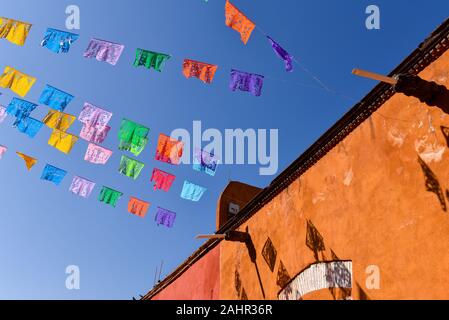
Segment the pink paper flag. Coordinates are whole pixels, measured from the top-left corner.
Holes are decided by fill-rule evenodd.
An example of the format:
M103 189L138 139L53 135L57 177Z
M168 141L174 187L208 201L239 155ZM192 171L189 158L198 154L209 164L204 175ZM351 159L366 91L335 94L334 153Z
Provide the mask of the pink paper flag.
M6 153L7 149L7 147L0 145L0 159L2 159L2 156Z
M88 146L85 156L84 160L94 164L106 164L113 152L110 150L91 143Z
M0 123L2 123L6 117L7 115L6 108L4 106L0 105Z
M107 126L100 128L86 124L82 127L80 134L78 135L83 139L89 142L100 144L103 143L107 136L109 131L110 131L111 127Z
M88 125L89 127L104 128L108 123L112 117L112 113L108 111L87 102L84 105L82 110L78 118L79 121L83 123Z
M88 198L92 192L93 189L95 185L95 183L86 179L76 176L74 176L72 183L69 189L69 191L75 194L85 198Z

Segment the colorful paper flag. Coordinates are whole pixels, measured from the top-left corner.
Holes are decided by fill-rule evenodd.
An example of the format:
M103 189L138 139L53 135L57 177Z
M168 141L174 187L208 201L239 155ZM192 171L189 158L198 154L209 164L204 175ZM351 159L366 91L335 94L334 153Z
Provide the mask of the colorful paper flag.
M158 226L163 225L169 228L172 228L174 224L176 217L176 213L166 209L159 207L157 209L156 217L155 215L155 220Z
M22 153L18 152L15 153L24 160L28 171L30 171L32 167L36 164L38 160Z
M45 88L41 94L39 101L39 103L49 106L49 107L58 111L64 111L67 106L74 98L74 96L52 86L47 84Z
M231 72L231 77L229 87L231 91L236 91L237 89L241 91L248 92L255 96L260 96L262 93L262 89L264 81L264 76L256 74L249 73L232 69Z
M34 138L41 129L43 127L43 123L42 122L31 117L27 117L22 119L17 123L17 129L21 132L27 135L31 138Z
M4 69L4 73L0 77L0 87L8 88L15 93L22 97L26 96L29 91L36 81L36 78L23 73L9 66ZM1 29L0 32L1 35Z
M24 45L27 38L30 30L32 26L32 24L8 18L0 17L0 38L4 38L12 43L20 46Z
M147 202L131 196L128 205L128 212L129 212L140 217L144 218L146 215L151 204Z
M216 172L218 165L218 158L214 155L201 149L196 149L194 154L193 161L193 168L195 171L204 172L210 176L214 176Z
M103 165L107 163L113 152L110 150L91 143L90 143L86 151L85 155L84 160L94 164L99 164Z
M72 33L51 28L48 28L40 45L47 48L51 51L55 53L68 53L71 46L79 37L79 35Z
M48 164L46 164L41 176L41 180L45 180L53 183L58 186L62 181L68 172L64 170Z
M158 142L155 159L164 162L175 165L179 165L180 163L183 152L184 144L182 141L179 141L168 136L160 133L159 137Z
M6 153L8 148L5 146L0 145L0 159L2 159L3 155Z
M73 147L78 140L78 137L68 133L62 131L57 129L54 129L48 141L49 145L66 154L70 153Z
M144 163L138 161L134 159L132 159L124 155L121 158L121 160L119 170L120 173L135 180L138 178L141 172L144 167Z
M78 176L74 176L69 191L84 198L88 198L91 194L95 185L95 183L91 181L84 178Z
M118 201L123 194L122 192L118 191L115 190L105 186L103 186L99 196L99 201L110 205L114 207L116 207Z
M207 189L198 185L192 183L186 180L184 183L183 188L181 194L181 198L195 202L198 202L206 191L207 191Z
M186 78L196 77L201 80L205 83L210 84L212 81L218 67L217 65L210 64L202 62L191 60L186 58L183 63L183 73Z
M173 175L163 171L157 168L154 168L152 173L151 180L149 181L154 182L154 190L158 190L161 189L165 191L166 192L168 192L172 185L176 177Z
M89 43L88 47L84 53L84 58L94 58L98 61L103 61L108 63L112 65L116 65L124 49L124 45L108 41L92 38Z
M150 69L152 68L159 72L161 72L162 65L163 63L171 58L171 56L167 54L155 52L138 48L137 50L136 48L136 55L135 59L134 64L135 67L142 66L147 67L145 68Z
M280 57L285 63L285 68L287 72L292 72L293 70L293 57L274 40L269 36L267 36L267 38L273 49L278 57Z
M76 118L75 116L58 111L53 109L50 109L49 111L42 121L46 126L52 129L57 129L64 132L68 130L75 120Z
M246 45L251 35L251 34L255 27L255 24L249 19L236 7L227 0L225 6L225 24L229 27L240 33L242 42Z
M119 150L128 151L132 153L137 156L143 151L148 142L148 136L150 129L142 125L136 123L127 119L123 119L120 128L118 136L119 140Z

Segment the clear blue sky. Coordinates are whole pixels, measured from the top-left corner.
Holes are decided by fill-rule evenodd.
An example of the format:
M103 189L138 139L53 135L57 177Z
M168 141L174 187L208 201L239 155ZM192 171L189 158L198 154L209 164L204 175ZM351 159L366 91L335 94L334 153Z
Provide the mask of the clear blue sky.
M151 290L156 267L164 260L163 277L192 253L202 243L194 239L195 234L213 232L215 228L215 209L218 196L230 178L263 187L275 177L259 176L257 166L220 166L215 177L197 173L188 166L171 167L153 160L159 132L168 133L177 128L192 129L192 120L201 120L204 128L230 129L241 128L279 129L279 156L280 170L284 169L374 86L373 82L351 76L351 69L357 66L385 74L402 61L448 15L448 1L363 1L233 0L236 5L330 87L351 97L352 101L300 84L317 85L298 68L288 75L262 35L255 31L246 47L240 42L239 35L224 25L224 0L171 0L97 1L15 0L2 3L0 15L34 23L25 47L19 47L0 39L0 68L10 65L39 79L25 99L36 102L47 83L72 93L76 98L65 111L78 115L85 100L113 111L112 129L104 145L115 151L107 166L94 166L82 160L87 143L81 139L70 155L65 155L47 145L50 130L44 127L34 140L11 128L13 120L10 116L0 127L0 143L10 148L0 165L0 298L81 299L130 299ZM136 182L117 173L121 154L118 150L117 132L123 116L151 127L150 143L138 159L147 165ZM80 38L67 54L55 54L39 45L47 27L65 29L65 7L72 3L81 8ZM124 44L125 50L116 67L81 57L91 36ZM256 98L248 94L228 91L230 67L268 76L262 97ZM182 76L181 67L184 57L217 64L219 68L212 86ZM172 54L172 59L166 63L162 73L134 68L132 64L136 47ZM170 193L153 192L149 179L154 166L168 170L178 176ZM98 183L91 198L86 200L73 195L67 191L74 173ZM179 197L184 179L203 185L209 189L200 203L187 202ZM67 170L69 174L59 187L38 179L46 162ZM127 213L126 207L130 194L153 203L149 214L144 220ZM126 194L115 209L98 202L97 197L102 184L118 189ZM157 227L152 219L157 205L179 213L174 228ZM368 31L365 27L365 7L374 3L381 8L381 31ZM80 266L82 289L69 291L65 287L65 267L72 264ZM29 174L15 150L37 157L40 161ZM13 96L10 91L1 89L0 104L7 105ZM49 108L40 105L32 116L42 118ZM77 121L69 131L78 134L82 124Z

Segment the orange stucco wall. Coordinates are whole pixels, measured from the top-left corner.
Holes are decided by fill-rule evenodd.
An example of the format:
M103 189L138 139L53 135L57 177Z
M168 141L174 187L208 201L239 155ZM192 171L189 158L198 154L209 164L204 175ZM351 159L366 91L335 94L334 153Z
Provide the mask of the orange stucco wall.
M220 265L219 261L220 251L220 246L216 246L203 257L194 264L185 272L165 289L152 298L152 300L215 300L219 298L220 282L219 273L220 275Z
M435 180L444 194L449 187L449 150L440 126L449 127L449 116L436 108L430 108L416 99L395 93L381 108L315 165L238 229L243 232L247 227L257 253L255 264L251 261L245 244L225 241L221 242L221 257L220 298L225 299L277 299L281 286L285 285L286 276L293 277L316 261L341 259L352 261L353 275L352 299L449 299L449 199L444 199L448 208L446 213L435 194L426 190L426 179L418 159L419 155L434 175ZM449 51L420 73L421 78L449 86ZM322 237L325 248L316 258L314 253L306 244L307 220L311 222ZM367 288L366 268L371 265L379 266L380 273L380 289ZM277 254L272 272L263 256L262 250L269 236ZM327 289L304 296L304 299L332 298ZM281 261L284 267L283 272L279 272ZM278 282L278 274L282 275L283 281Z

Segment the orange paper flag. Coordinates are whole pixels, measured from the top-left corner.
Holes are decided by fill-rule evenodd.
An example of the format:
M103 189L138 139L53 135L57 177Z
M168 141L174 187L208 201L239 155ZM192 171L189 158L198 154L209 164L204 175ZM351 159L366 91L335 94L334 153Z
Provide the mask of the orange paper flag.
M255 24L250 20L241 12L233 5L227 0L225 6L225 15L226 19L225 22L227 26L235 30L240 33L242 42L246 45L246 44L250 37L252 32L255 28Z
M150 204L150 203L144 201L136 198L134 197L130 197L130 200L128 204L128 211L133 214L141 217L144 218L148 211Z
M33 166L37 163L37 159L35 159L22 153L18 152L15 153L24 160L28 170L29 172Z
M198 78L204 82L210 84L213 79L218 66L212 64L196 61L189 59L185 59L183 63L183 73L186 78L194 77Z
M183 154L184 146L184 142L174 139L164 134L160 134L159 136L155 159L156 160L164 162L175 165L179 165Z

